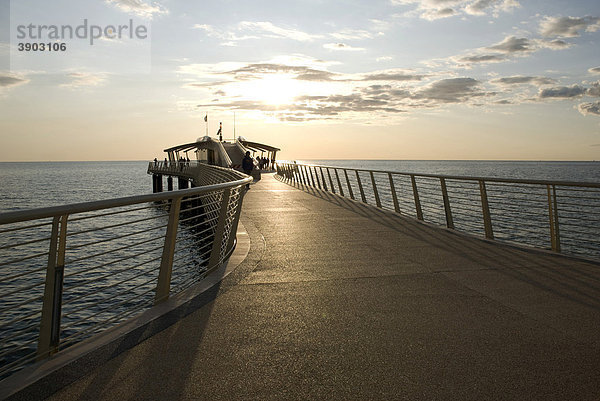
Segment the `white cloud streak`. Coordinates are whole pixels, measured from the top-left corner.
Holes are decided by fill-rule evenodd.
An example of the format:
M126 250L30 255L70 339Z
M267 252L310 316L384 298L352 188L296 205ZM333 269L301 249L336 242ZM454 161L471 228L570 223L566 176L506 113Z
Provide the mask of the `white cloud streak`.
M550 37L561 37L565 38L572 37L576 37L580 36L580 31L590 32L594 32L600 29L600 17L584 16L586 17L550 17L546 16L540 24L540 32L543 36Z
M464 14L480 16L491 14L497 18L501 12L509 12L521 5L515 0L391 0L392 5L416 5L415 13L423 19L432 20L451 17L457 15Z
M355 47L348 45L344 43L328 43L323 45L323 47L329 50L340 51L363 51L366 49L359 47Z
M68 83L60 85L62 87L71 89L75 89L95 87L99 86L105 83L107 77L103 74L96 74L88 73L75 72L71 73L68 73L67 76L71 81Z
M277 26L270 22L259 22L243 21L238 24L239 29L244 30L249 30L255 32L262 33L264 36L278 38L285 38L303 42L312 41L323 36L319 35L313 35L296 29Z
M137 15L141 17L150 19L154 17L155 15L168 14L168 10L161 6L156 3L152 5L140 0L104 0L109 4L114 6L125 12Z

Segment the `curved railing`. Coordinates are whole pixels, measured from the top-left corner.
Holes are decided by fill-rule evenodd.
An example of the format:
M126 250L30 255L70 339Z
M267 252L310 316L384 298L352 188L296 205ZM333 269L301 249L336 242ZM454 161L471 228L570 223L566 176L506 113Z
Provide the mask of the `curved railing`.
M208 185L190 189L0 214L0 376L4 376L33 361L43 359L83 339L107 329L189 287L225 261L235 246L235 236L246 185L252 178L235 171L202 165Z
M168 176L175 176L191 180L197 186L211 185L217 183L230 181L235 179L240 176L240 173L234 169L221 167L195 161L185 162L179 162L159 161L149 163L147 172L153 174L158 174Z
M277 174L289 181L331 192L424 221L460 231L484 236L489 239L496 239L523 244L587 258L600 260L600 183L594 183L472 177L410 173L290 163L277 163Z

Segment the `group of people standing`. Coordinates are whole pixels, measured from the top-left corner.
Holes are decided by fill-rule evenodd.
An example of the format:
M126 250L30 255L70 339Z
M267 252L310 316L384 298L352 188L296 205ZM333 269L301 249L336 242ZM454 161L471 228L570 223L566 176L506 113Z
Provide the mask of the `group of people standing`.
M269 161L267 157L263 157L257 156L256 159L259 169L263 170L262 169L266 166L267 168L269 165Z

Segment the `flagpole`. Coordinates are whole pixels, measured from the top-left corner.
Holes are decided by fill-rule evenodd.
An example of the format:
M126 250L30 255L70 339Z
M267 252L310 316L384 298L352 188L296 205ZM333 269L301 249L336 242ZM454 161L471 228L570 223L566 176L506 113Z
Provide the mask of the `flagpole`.
M205 119L206 132L206 136L208 136L208 114L206 113L205 117L204 121Z

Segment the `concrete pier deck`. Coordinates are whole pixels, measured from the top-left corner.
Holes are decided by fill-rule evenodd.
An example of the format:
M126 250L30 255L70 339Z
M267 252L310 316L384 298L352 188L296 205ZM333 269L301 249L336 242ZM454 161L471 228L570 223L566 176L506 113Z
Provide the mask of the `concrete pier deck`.
M215 289L203 307L156 335L88 372L85 376L52 396L52 400L539 400L600 400L600 265L479 240L430 226L314 189L291 186L265 174L245 197L242 222L252 241L247 259Z

